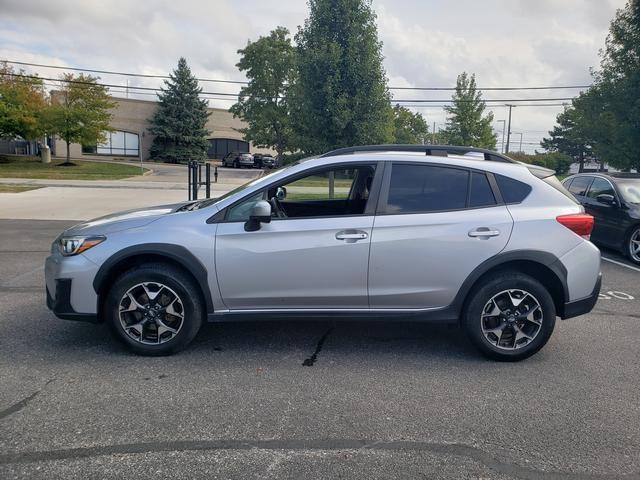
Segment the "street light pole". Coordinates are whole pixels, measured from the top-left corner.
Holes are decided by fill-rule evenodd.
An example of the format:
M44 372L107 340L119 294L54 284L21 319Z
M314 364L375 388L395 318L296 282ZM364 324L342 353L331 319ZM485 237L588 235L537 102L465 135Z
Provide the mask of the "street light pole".
M497 121L498 123L502 122L503 124L502 134L501 149L501 153L504 153L504 146L505 136L506 120L499 120Z
M511 121L512 109L513 105L512 104L508 104L509 110L508 119L507 138L506 149L504 153L507 154L509 153L510 138L511 132Z

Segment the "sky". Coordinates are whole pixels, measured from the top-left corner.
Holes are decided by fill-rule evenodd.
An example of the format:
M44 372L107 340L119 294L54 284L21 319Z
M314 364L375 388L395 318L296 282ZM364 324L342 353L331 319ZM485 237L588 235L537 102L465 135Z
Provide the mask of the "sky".
M500 87L587 85L591 82L590 69L599 67L599 55L616 9L624 7L625 0L373 0L372 6L377 15L379 37L383 44L384 64L391 87L453 87L458 74L464 71L475 74L479 88ZM278 26L285 26L294 34L309 14L305 0L68 0L0 0L0 60L5 60L125 72L165 75L176 66L179 57L184 55L197 78L245 80L235 65L239 59L237 50ZM522 133L524 151L533 152L540 140L553 125L562 106L520 106L512 111L512 131ZM576 95L580 90L484 91L484 99L564 98ZM101 82L119 85L158 87L162 80L100 74ZM450 99L450 92L391 90L395 99ZM411 107L424 115L432 128L442 129L447 119L443 108ZM491 107L500 150L502 139L502 121L507 118L508 110L504 107ZM202 83L203 90L211 92L234 93L240 88L236 84ZM44 77L58 77L62 71L38 67L23 67ZM210 99L210 107L228 108L233 101ZM520 144L520 134L511 136L512 148ZM125 96L125 88L113 88L114 96ZM129 97L153 99L153 95L133 95L130 90Z

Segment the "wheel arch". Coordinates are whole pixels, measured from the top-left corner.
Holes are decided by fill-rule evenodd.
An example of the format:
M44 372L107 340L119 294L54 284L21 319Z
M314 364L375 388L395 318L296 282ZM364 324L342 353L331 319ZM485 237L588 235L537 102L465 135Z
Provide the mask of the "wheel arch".
M563 312L565 303L569 298L566 269L556 256L547 252L528 250L521 250L499 254L484 262L473 271L467 278L460 289L454 301L462 319L462 314L472 294L485 279L501 271L514 271L524 273L538 280L549 292L553 299L557 314Z
M132 268L147 263L165 263L180 269L190 276L199 287L206 313L213 313L213 304L208 284L208 277L207 270L201 262L183 246L170 244L151 243L128 247L114 254L105 261L101 266L93 280L93 287L98 297L98 313L102 312L103 302L109 287L119 275Z

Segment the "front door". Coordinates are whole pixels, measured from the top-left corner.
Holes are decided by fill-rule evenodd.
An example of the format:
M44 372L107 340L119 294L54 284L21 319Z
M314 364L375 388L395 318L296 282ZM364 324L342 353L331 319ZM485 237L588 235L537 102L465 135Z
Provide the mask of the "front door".
M367 278L369 249L374 218L369 199L375 173L375 164L343 166L322 169L272 186L227 208L224 221L218 225L215 246L216 271L223 300L229 310L330 309L368 309ZM261 224L260 230L247 232L244 225L252 205L263 198L272 204L272 222Z
M606 179L599 177L594 178L585 197L583 197L582 202L586 212L594 216L594 226L591 236L591 240L597 243L617 247L619 247L624 237L625 231L628 225L625 219L625 212L621 210L618 197L611 183ZM603 194L612 195L617 203L613 205L599 202L597 197Z

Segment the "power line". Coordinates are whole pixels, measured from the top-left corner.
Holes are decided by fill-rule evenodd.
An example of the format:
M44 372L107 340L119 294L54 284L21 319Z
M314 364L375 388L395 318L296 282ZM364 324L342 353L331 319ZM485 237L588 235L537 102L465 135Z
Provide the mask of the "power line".
M98 85L110 88L117 88L133 90L138 90L158 92L162 92L162 88L152 87L145 87L129 86L114 84L110 84L98 82L93 82L82 80L67 80L48 77L42 77L35 75L20 74L4 72L0 72L0 75L11 76L51 81L90 85ZM559 98L538 98L516 99L490 99L482 100L488 106L492 106L489 102L494 103L517 102L539 102L562 101L572 100L574 97L563 97ZM451 103L451 100L435 99L392 99L391 103L409 103L413 102L418 103ZM234 97L238 97L238 94L222 92L208 92L204 91L200 94L207 95L216 95ZM475 100L465 100L459 99L458 102L475 102Z
M163 75L143 74L135 73L93 69L74 67L68 67L53 65L35 63L16 61L0 60L0 62L5 62L10 64L66 70L113 75L147 78L169 79L171 76ZM477 88L478 90L487 91L510 91L533 90L551 90L574 89L583 89L591 87L591 85L564 85L560 86L537 86L515 87L491 87ZM455 91L456 87L393 87L387 87L392 90L427 91ZM197 80L201 82L209 82L246 85L249 82L243 81L239 81L216 79L198 78Z

